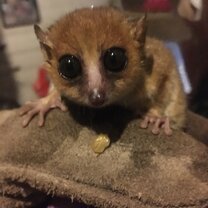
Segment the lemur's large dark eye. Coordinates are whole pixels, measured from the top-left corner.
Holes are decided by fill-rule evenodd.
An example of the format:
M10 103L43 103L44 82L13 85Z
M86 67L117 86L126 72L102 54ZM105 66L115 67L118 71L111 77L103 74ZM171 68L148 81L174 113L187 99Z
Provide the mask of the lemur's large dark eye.
M122 71L125 67L127 63L127 57L123 48L115 47L113 47L105 51L103 58L104 67L108 70L112 72L118 72Z
M82 69L80 61L78 58L72 55L63 55L59 60L59 68L58 66L59 73L63 78L68 80L77 78L77 77L81 75L82 71Z

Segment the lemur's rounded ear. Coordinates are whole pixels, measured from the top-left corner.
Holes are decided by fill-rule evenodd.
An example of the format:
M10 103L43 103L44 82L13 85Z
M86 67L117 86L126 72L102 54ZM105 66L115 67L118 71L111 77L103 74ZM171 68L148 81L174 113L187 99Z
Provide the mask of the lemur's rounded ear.
M147 15L145 12L145 15L137 21L136 26L136 37L139 43L140 42L143 46L145 43L146 38L147 26Z
M40 42L50 47L51 49L53 46L53 45L49 39L47 33L42 30L39 25L35 24L34 26L34 30L37 38L39 41Z
M41 49L45 59L46 60L48 61L52 59L52 53L53 45L51 41L49 39L47 33L42 30L36 23L34 26L34 30L37 38L39 41Z
M146 14L139 19L140 20L133 18L129 17L128 20L131 23L132 27L131 33L132 33L137 41L140 42L141 45L144 45L145 44L147 28L147 14L145 13Z

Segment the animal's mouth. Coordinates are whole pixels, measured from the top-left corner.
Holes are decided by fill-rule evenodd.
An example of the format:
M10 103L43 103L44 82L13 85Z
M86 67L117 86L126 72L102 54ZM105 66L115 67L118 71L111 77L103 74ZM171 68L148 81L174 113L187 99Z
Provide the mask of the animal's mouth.
M102 108L107 106L107 101L103 101L101 102L100 100L99 102L95 102L91 103L93 102L88 102L88 106L94 108Z

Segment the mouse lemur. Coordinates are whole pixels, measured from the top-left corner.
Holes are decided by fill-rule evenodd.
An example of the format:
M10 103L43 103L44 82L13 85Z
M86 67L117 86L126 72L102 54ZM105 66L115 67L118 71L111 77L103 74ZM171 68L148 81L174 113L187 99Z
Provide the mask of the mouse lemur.
M23 126L27 126L31 119L37 114L39 114L39 126L43 126L45 114L52 108L58 107L65 112L66 108L61 100L61 94L77 104L96 108L117 104L133 110L137 114L142 116L143 120L140 124L142 128L146 128L151 124L151 130L155 135L162 131L169 136L172 132L171 128L175 129L183 127L185 119L186 102L185 97L175 63L168 49L165 48L162 42L153 38L146 37L146 27L145 16L137 21L131 21L121 12L112 8L101 7L92 9L80 9L66 15L60 19L45 31L35 24L35 32L40 44L45 61L45 67L47 68L53 87L48 96L39 100L32 102L28 102L22 109L20 113L23 117Z

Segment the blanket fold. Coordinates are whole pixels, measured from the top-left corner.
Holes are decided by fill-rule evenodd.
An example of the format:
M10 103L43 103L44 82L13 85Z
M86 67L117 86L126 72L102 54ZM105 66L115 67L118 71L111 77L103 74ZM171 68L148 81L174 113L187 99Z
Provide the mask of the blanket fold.
M0 203L6 207L34 207L43 202L49 197L62 197L71 200L75 200L94 207L123 207L127 208L134 207L148 208L183 207L201 208L208 203L208 120L189 112L186 133L177 131L170 137L161 134L157 136L151 134L149 130L139 129L139 119L130 119L128 112L124 116L119 113L101 114L101 117L97 118L91 114L83 114L87 120L79 122L73 115L54 110L48 114L45 127L41 128L37 127L37 118L24 130L21 126L21 119L18 115L17 109L4 116L4 112L0 113L4 119L0 124ZM108 134L111 140L111 145L99 156L93 152L90 145L96 136L101 133ZM109 119L105 115L114 116Z

